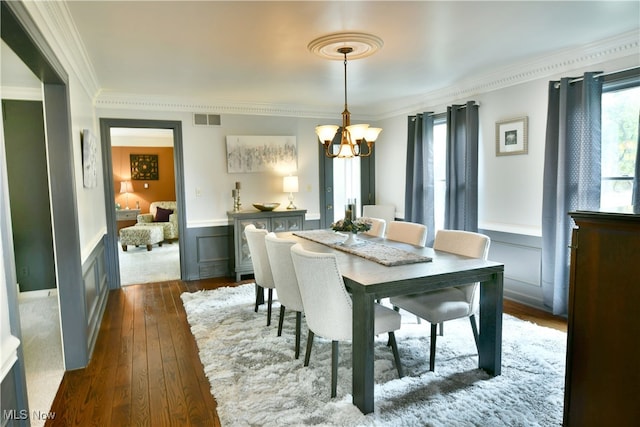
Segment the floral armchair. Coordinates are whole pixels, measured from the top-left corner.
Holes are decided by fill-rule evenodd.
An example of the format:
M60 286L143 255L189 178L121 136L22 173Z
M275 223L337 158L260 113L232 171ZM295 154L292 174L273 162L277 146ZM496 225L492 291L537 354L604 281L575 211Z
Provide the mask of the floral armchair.
M164 241L178 239L179 235L178 226L177 207L175 201L157 201L150 204L149 213L141 214L137 215L137 222L136 226L154 226L163 227Z

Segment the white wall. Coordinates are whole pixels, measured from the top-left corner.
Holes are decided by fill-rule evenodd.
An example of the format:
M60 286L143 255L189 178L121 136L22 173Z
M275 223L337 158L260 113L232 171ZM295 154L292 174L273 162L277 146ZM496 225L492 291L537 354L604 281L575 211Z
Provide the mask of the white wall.
M99 128L94 113L93 98L85 92L76 75L72 73L69 77L69 83L73 146L74 170L75 185L76 189L79 230L79 234L81 249L81 259L83 263L98 244L106 232L106 213L104 197L104 184L101 178L103 173L102 164L102 155L100 150L97 151L97 171L98 183L96 188L84 188L83 179L82 146L82 135L83 129L90 129L99 140Z
M416 112L432 111L436 113L446 112L446 105L460 104L472 99L479 103L480 134L479 163L479 228L533 236L541 236L542 193L548 88L548 82L563 77L578 77L587 71L613 72L640 66L640 57L628 57L574 70L497 90L477 94L465 99L452 99L447 103L426 108ZM376 144L376 203L396 205L398 216L403 218L407 130L407 115L382 120L379 124L384 130ZM495 156L495 122L521 116L527 116L529 122L528 155Z
M226 135L296 135L298 151L298 173L300 193L295 194L296 204L300 209L307 209L307 219L317 218L319 214L318 181L318 144L314 129L318 121L314 119L285 117L241 115L221 115L221 126L193 126L192 113L180 111L141 111L122 109L98 108L97 117L134 119L173 120L182 121L186 217L187 227L195 227L224 225L228 224L227 211L234 209L231 193L236 181L242 182L241 199L242 209L252 209L251 203L264 202L280 202L283 208L288 204L288 193L282 193L282 173L270 172L243 174L227 174L226 153Z

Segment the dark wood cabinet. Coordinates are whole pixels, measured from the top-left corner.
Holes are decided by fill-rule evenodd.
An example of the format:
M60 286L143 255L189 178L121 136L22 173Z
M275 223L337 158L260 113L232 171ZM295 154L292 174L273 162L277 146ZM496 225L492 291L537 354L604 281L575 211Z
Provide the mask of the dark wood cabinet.
M568 324L566 376L565 381L564 426L625 426L638 425L640 418L640 313L640 215L616 213L590 212L571 212L571 216L577 225L572 234Z
M253 274L253 268L248 247L244 233L244 228L251 223L259 229L265 229L272 232L298 231L303 229L304 225L306 210L297 209L290 210L259 211L254 210L234 212L236 211L228 211L229 224L232 228L231 233L233 240L233 244L232 253L233 253L231 269L236 274L236 281L240 281L243 274Z

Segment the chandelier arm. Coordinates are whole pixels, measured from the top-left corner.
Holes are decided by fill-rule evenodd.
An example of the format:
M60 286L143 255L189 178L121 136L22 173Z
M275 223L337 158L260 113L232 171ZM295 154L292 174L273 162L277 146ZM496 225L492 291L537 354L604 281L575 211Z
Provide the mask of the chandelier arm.
M333 154L331 151L331 147L332 147L331 141L327 141L327 144L323 143L325 149L325 153L327 157L332 158L334 158L338 156L337 154Z
M372 153L374 142L368 141L367 141L363 139L364 142L366 143L368 150L366 154L362 154L362 148L360 156L363 157L369 157Z

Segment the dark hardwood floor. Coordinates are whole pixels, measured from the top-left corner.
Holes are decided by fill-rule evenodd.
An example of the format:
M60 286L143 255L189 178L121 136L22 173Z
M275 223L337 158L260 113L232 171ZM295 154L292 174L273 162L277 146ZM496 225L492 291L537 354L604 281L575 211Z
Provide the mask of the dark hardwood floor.
M66 372L51 408L56 418L46 422L45 426L221 426L216 411L216 402L210 392L210 387L198 355L197 346L189 328L180 296L181 293L237 285L229 279L211 279L190 282L174 281L152 284L128 286L110 293L93 356L88 367L80 370ZM566 331L566 320L510 301L505 301L504 312L546 326Z

